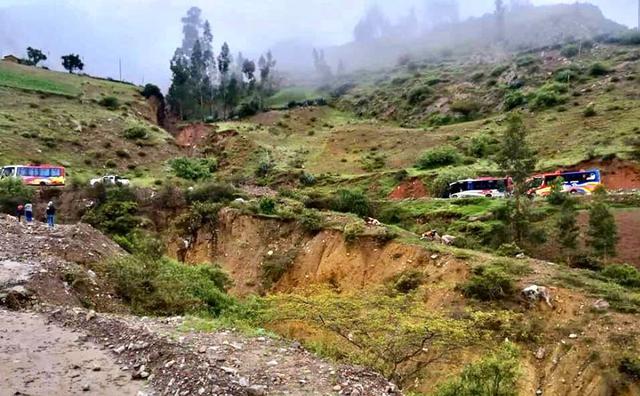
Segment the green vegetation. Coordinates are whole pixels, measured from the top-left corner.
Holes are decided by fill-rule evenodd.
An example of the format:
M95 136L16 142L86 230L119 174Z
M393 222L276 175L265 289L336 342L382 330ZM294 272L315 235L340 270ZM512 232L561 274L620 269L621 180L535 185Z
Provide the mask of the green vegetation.
M457 164L461 159L460 155L455 147L449 146L444 146L426 151L418 161L417 166L418 168L423 170L437 168Z
M362 191L342 189L337 191L332 204L332 208L337 211L348 213L353 213L363 217L370 215L372 210L371 205L366 195Z
M23 205L29 202L33 199L34 193L33 189L23 184L20 179L8 178L0 179L0 212L15 215L18 205Z
M316 99L320 96L316 90L300 87L292 87L290 88L286 88L279 91L265 100L265 105L272 108L286 108L290 102L302 102L306 100L312 100Z
M518 393L518 380L521 374L520 370L519 355L519 351L516 345L507 341L498 351L479 361L465 367L459 377L446 383L438 388L434 396L516 396Z
M595 199L590 208L589 213L589 228L588 232L589 238L589 243L593 250L593 252L597 257L608 258L616 255L616 246L618 239L617 226L614 218L605 201L606 191L601 187L595 194Z
M102 98L99 102L100 105L109 109L110 110L116 110L120 107L120 103L117 97L112 96L109 96Z
M186 266L166 258L154 259L148 257L130 256L125 256L108 262L106 269L110 278L114 282L117 294L130 304L135 311L142 314L171 315L182 315L186 313L204 312L217 316L232 305L233 301L225 292L230 284L228 277L217 266L210 264L203 264L196 266Z
M640 272L636 268L629 265L608 265L602 270L601 275L611 280L620 285L627 287L640 288Z
M180 158L176 158L169 161L170 166L175 175L183 179L195 181L209 178L217 169L218 164L216 158L191 158L184 157Z
M515 286L513 278L501 268L497 266L480 266L473 269L473 274L469 280L460 287L465 296L483 301L495 301L507 299L513 296L515 292Z

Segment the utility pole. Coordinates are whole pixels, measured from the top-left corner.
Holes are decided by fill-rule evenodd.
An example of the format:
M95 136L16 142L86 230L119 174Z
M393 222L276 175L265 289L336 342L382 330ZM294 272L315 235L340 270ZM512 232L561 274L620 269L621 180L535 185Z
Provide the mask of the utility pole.
M119 81L123 82L122 81L122 71L121 58L119 58Z
M640 30L640 0L638 0L638 26L637 28L639 32Z

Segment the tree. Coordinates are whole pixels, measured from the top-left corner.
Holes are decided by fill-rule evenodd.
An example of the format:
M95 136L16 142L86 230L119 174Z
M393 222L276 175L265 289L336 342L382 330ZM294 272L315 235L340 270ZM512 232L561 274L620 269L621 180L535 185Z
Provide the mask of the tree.
M513 230L516 242L520 242L524 241L529 232L528 209L522 199L526 192L527 187L526 184L528 178L535 168L536 160L533 152L527 142L527 132L521 116L517 113L511 113L507 118L507 128L502 138L500 149L496 157L496 161L507 175L511 177L513 184L514 209L510 216L510 224Z
M266 56L261 56L258 63L258 67L260 71L261 85L263 89L267 94L271 94L273 89L272 78L271 80L272 71L276 64L276 61L273 57L271 51L267 51Z
M254 83L255 83L255 75L256 67L255 62L247 59L243 61L242 68L242 73L246 78L249 81L250 85Z
M314 66L317 74L323 82L329 82L333 77L332 73L331 68L328 64L325 59L325 55L323 50L319 50L313 49L313 54Z
M564 255L569 263L570 264L572 259L574 256L578 247L579 227L577 221L577 212L573 198L569 197L562 203L559 215L555 225L556 227L556 238L561 247L565 249Z
M84 64L81 59L79 55L75 54L69 54L61 57L62 61L62 66L71 73L75 70L83 70Z
M505 38L505 20L506 8L504 4L503 0L495 0L495 5L496 27L496 38L499 43L503 42Z
M47 60L47 57L41 50L30 47L28 47L27 50L27 58L28 58L26 62L28 65L37 66L38 63L42 61Z
M181 19L183 26L183 39L181 49L185 56L189 58L196 42L199 38L199 31L202 26L201 13L201 9L197 7L192 7L187 11L187 15Z
M590 207L589 214L589 231L588 229L589 242L594 254L605 259L616 256L616 245L619 239L618 235L616 222L614 217L605 201L606 195L606 191L601 187L596 190L594 194L594 200Z
M218 57L218 69L220 76L223 81L227 78L230 68L232 62L232 58L230 53L230 49L227 43L225 41L221 47L221 51Z

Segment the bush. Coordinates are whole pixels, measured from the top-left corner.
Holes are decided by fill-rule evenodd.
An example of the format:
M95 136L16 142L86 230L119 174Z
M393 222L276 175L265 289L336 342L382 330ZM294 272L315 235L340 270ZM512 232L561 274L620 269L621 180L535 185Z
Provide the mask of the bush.
M407 294L417 289L423 283L425 275L421 272L414 269L410 269L402 272L391 278L390 283L391 287L398 293Z
M149 136L148 131L145 127L139 126L135 126L129 128L124 131L124 137L131 140L144 139L148 139Z
M640 287L640 271L634 267L629 265L620 265L616 264L607 266L602 270L601 274L605 277L610 279L619 284L623 286L636 288Z
M585 109L583 112L584 117L592 117L597 115L597 113L595 109L595 105L593 104L589 104Z
M217 160L214 158L189 158L184 157L170 160L169 165L176 176L187 180L195 181L209 178L217 169Z
M537 109L549 108L566 102L567 98L561 94L568 92L568 88L565 84L555 83L547 84L540 88L530 96L529 101L532 108Z
M236 198L238 193L234 186L228 183L211 182L198 186L187 193L187 199L189 203L198 202L227 202Z
M506 273L503 269L493 266L481 266L473 269L473 274L469 280L461 286L462 291L465 296L483 301L492 301L505 299L513 296L515 289L514 281L511 276Z
M520 254L525 252L515 243L507 243L500 245L500 247L496 250L496 254L499 256L506 257L515 257Z
M516 91L512 91L508 93L505 97L504 102L504 108L508 111L526 104L526 97L521 91L517 90Z
M275 214L276 208L276 202L273 198L267 197L265 197L260 199L259 204L259 209L260 213L268 215L272 215Z
M99 101L100 105L109 109L110 110L117 110L120 106L120 104L119 99L113 96L108 96L103 98Z
M618 41L620 44L627 45L640 45L640 33L636 31L632 31L623 34L618 37Z
M358 222L354 223L351 223L344 226L343 233L346 242L350 244L356 242L359 237L363 234L364 228L362 224Z
M520 373L519 352L516 345L507 341L498 351L479 361L465 367L459 377L440 386L435 393L435 396L516 396L518 393L518 380Z
M418 162L417 167L423 170L432 169L455 164L461 161L461 157L456 148L452 146L442 146L427 151L422 155Z
M475 114L480 111L480 104L472 100L458 100L453 102L450 106L451 111L461 114L463 117L468 118L472 117Z
M298 252L295 248L283 254L274 253L265 257L261 266L261 274L262 284L265 289L269 289L274 284L278 282L282 277L285 274L290 270L293 265Z
M144 87L141 93L144 97L148 99L150 97L154 96L158 98L163 98L163 95L159 87L153 84L147 83Z
M446 114L437 113L433 113L429 118L428 122L430 126L441 126L450 124L454 122L454 120L450 115Z
M516 65L519 67L524 67L529 66L535 64L538 60L535 56L531 55L525 55L518 57L516 60Z
M23 205L29 202L33 199L33 189L23 184L21 179L11 178L0 179L0 212L16 215L17 205Z
M607 75L610 71L609 71L608 67L601 63L597 62L591 65L589 69L589 75L595 77Z
M411 105L415 105L419 104L424 100L432 93L432 89L427 85L422 85L424 86L419 86L411 89L407 94L407 102Z
M471 140L468 148L469 154L476 158L485 158L494 152L494 148L492 139L486 135L479 135L477 136L473 136Z
M305 230L309 232L317 232L323 229L324 225L324 218L320 214L315 211L311 210L304 210L300 218L300 223Z
M627 375L636 381L640 380L640 361L637 357L625 356L620 361L618 367L619 372Z
M108 274L115 287L116 293L132 306L133 310L140 313L146 313L162 315L182 315L186 313L194 313L204 310L214 315L218 315L233 304L233 300L225 292L230 285L230 281L226 274L216 265L205 264L196 266L187 266L165 258L161 259L152 259L142 256L126 256L110 261L107 266Z
M304 186L312 186L316 184L317 180L315 176L309 173L305 172L304 172L300 175L299 179L300 183Z
M561 53L561 55L567 58L571 58L577 56L579 53L579 47L574 44L569 44L562 48Z
M258 166L255 172L256 177L260 178L265 177L270 173L274 166L273 163L269 162L261 162Z
M579 75L577 71L573 69L563 69L559 70L555 73L554 80L559 83L569 83L579 78Z
M497 66L491 71L490 76L496 78L500 77L509 67L508 65L499 65L501 66Z
M138 226L140 220L137 216L138 206L134 196L128 188L114 188L108 190L106 194L106 200L90 210L82 218L83 221L106 233L112 235L126 236Z
M370 202L366 195L361 190L354 190L342 189L337 191L334 197L333 202L332 209L336 211L347 213L353 213L362 217L371 215L372 210Z

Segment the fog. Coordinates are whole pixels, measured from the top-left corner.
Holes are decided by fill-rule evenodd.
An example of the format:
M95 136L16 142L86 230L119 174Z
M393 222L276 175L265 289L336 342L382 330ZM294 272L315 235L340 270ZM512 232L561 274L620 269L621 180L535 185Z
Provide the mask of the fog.
M0 0L0 55L13 54L24 57L26 46L41 48L50 57L43 65L60 70L60 56L71 52L80 54L86 66L85 73L119 79L119 63L122 67L122 79L136 83L153 82L165 88L170 82L169 61L182 39L180 19L191 6L201 7L203 18L210 20L217 52L224 41L228 42L234 55L241 51L246 57L255 58L269 49L273 49L281 69L313 67L312 48L336 47L354 41L354 29L369 9L377 3L372 0L170 0ZM422 22L426 0L377 1L381 13L392 26L406 26L411 23L411 18ZM630 27L637 24L637 0L593 0L589 2L600 7L606 17ZM494 0L459 0L458 19L477 17L494 11ZM561 3L549 0L532 0L533 5ZM413 7L415 18L409 13Z

